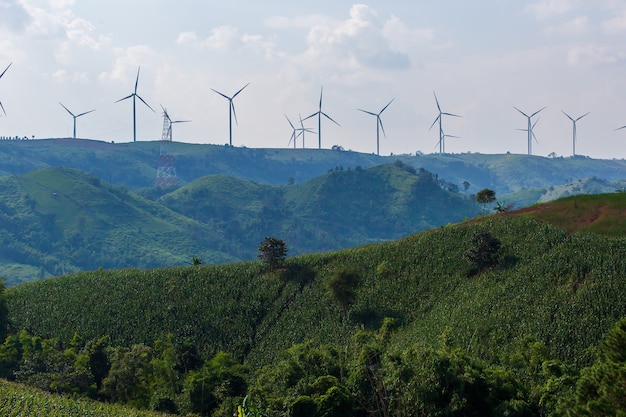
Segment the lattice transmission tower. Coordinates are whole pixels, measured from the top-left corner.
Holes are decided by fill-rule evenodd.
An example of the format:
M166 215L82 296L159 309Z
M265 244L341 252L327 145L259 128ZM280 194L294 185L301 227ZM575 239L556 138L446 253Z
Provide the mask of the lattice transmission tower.
M173 122L168 114L166 109L162 107L164 120L163 123L162 137L158 162L158 166L156 182L156 186L164 189L176 187L178 184L178 179L175 164L175 159L170 150L170 145L172 141L172 124L185 121L177 121Z

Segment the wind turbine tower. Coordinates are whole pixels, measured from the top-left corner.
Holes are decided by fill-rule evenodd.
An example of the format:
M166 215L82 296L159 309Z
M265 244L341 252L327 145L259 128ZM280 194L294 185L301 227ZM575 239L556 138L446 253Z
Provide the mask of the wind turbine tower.
M531 121L532 118L547 107L544 107L531 114L530 116L520 110L516 107L513 107L520 113L527 118L527 129L521 129L528 132L528 155L532 155L532 139L537 140L533 130L538 120L533 124Z
M381 128L385 137L386 137L386 133L385 133L381 118L382 117L380 117L383 111L395 100L393 99L386 105L377 113L372 112L360 109L356 109L367 114L375 116L377 120L376 122L377 132L376 138L377 140L377 155L380 155L379 148L379 135Z
M6 72L12 64L11 62L0 75L0 78L2 78L2 77ZM6 117L6 112L3 106L1 100L0 103L0 107L5 115Z
M234 115L236 124L238 124L234 105L233 100L239 93L249 85L249 82L247 84L230 97L214 89L211 90L225 98L229 101L229 145L232 146L232 120Z
M575 119L562 110L563 114L571 120L573 124L573 156L576 156L576 150L577 132L577 128L576 123L581 119L590 113L591 112L588 112L581 116Z
M172 141L172 124L190 122L189 120L182 120L172 121L166 109L161 106L163 111L163 124L162 137L159 156L156 182L156 186L165 189L172 188L178 185L178 179L175 164L175 159L170 150L170 145Z
M59 103L73 118L73 138L76 139L76 119L79 117L95 111L95 109L75 115L65 106L60 102Z
M316 112L305 118L304 120L306 120L313 117L317 115L318 117L318 148L321 149L321 117L323 116L330 120L334 123L340 126L338 123L325 113L322 110L322 101L323 91L323 87L322 85L320 96L319 106L319 110Z
M438 115L431 125L429 129L430 131L434 125L438 122L439 126L439 153L441 154L445 153L445 137L455 137L451 135L445 135L443 129L442 124L442 120L443 116L462 117L451 113L443 112L436 96L435 92L433 92L436 102L439 113Z
M302 120L301 114L299 114L300 126L302 126L296 130L299 130L301 132L302 140L302 147L304 150L305 146L305 132L314 133L315 133L314 130L313 130L309 128L305 128L303 122L303 118Z
M136 97L142 102L149 108L154 112L156 111L149 106L147 102L137 94L138 81L140 68L139 66L138 70L135 84L133 93L123 98L116 101L115 103L131 98L132 98L133 102L133 142L136 142Z

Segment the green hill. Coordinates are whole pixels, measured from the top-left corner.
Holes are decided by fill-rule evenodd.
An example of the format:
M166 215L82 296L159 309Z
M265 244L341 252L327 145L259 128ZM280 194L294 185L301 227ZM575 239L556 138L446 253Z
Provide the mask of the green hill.
M338 169L306 182L285 186L259 184L246 180L216 175L202 178L165 195L158 200L170 209L220 230L225 238L223 250L243 259L253 259L256 255L258 243L266 236L277 236L286 241L291 254L295 254L338 249L402 237L412 233L474 216L479 210L475 203L462 195L442 189L442 182L424 170L417 172L410 166L398 162L365 169L343 170Z
M256 259L258 245L266 236L275 235L287 241L291 254L296 254L338 249L402 237L414 232L461 220L479 212L476 203L458 193L444 190L446 183L423 170L418 173L410 166L397 162L393 164L366 169L334 170L307 182L286 186L268 185L222 175L207 176L170 192L154 202L140 197L122 187L109 185L96 177L66 168L46 168L16 176L0 177L0 236L4 250L0 256L0 276L5 276L8 284L85 270L135 267L140 268L186 264L194 255L206 263L220 263L241 259Z
M570 233L525 214L490 217L416 234L405 239L333 252L289 258L284 273L271 275L263 274L259 262L214 266L195 266L149 270L94 271L20 285L9 289L9 311L13 326L44 336L56 336L68 341L76 331L90 339L109 334L114 344L150 343L170 332L180 339L190 340L208 356L223 348L252 364L270 363L278 352L296 343L311 339L339 345L360 327L376 329L384 317L394 317L403 324L392 341L398 349L416 342L432 345L447 328L456 344L484 356L497 356L525 337L531 337L544 342L555 356L566 361L582 363L588 359L588 348L595 345L616 320L626 315L626 307L622 301L626 295L626 240L623 236L611 238L589 233ZM464 257L474 231L487 229L502 242L501 265L468 279L469 266ZM341 309L328 296L324 282L333 273L346 268L356 271L362 280L347 320L341 320ZM592 198L594 205L623 204L624 196L615 194ZM624 216L620 214L613 219L624 231Z
M128 388L143 408L154 404L216 416L231 415L247 393L252 404L274 414L291 411L297 416L330 407L336 415L375 416L386 410L403 415L456 415L488 415L542 416L576 407L597 407L596 396L605 396L601 415L615 415L623 374L611 374L623 367L626 330L626 311L626 247L624 206L626 193L575 197L521 211L482 217L416 234L403 239L336 251L288 258L282 269L269 274L260 262L244 262L215 266L198 265L147 270L90 271L18 285L6 290L9 323L12 331L27 330L9 338L0 346L0 363L6 368L19 349L41 350L42 356L70 368L56 368L34 361L19 365L17 376L36 383L54 382L48 389L62 389L59 385L95 359L99 370L107 363L97 352L108 352L111 367L102 383L110 391L115 378L129 375ZM476 270L465 256L485 231L500 242L497 264ZM354 294L331 295L328 284L347 274L352 277ZM126 370L125 363L151 375L142 383ZM562 228L541 219L560 214ZM246 365L241 368L224 350ZM575 416L588 414L577 408ZM95 387L85 389L95 395Z
M85 270L104 268L137 267L143 268L188 263L192 256L198 256L208 262L224 262L236 260L232 256L208 249L218 240L215 232L206 226L177 214L157 204L134 195L123 188L109 185L94 176L63 168L48 168L17 176L0 177L0 239L3 248L0 263L6 269L0 269L0 274L9 278L6 284L13 284L19 281Z

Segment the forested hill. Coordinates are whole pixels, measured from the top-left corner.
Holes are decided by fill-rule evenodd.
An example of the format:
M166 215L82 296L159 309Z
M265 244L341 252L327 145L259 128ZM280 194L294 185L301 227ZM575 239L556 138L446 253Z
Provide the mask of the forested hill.
M9 284L83 270L137 267L141 268L189 264L195 256L204 263L221 263L244 259L256 259L258 245L265 236L277 236L286 241L291 255L310 252L332 250L402 237L417 231L440 226L476 215L480 209L468 195L447 190L449 184L424 170L419 171L398 161L396 163L364 169L334 170L307 182L281 186L256 183L248 180L218 175L201 178L165 195L158 201L147 200L122 187L110 185L96 177L66 168L46 168L18 176L0 177L0 237L3 250L0 256L0 276L4 276Z
M227 415L248 395L248 403L273 416L306 407L309 411L331 409L341 416L380 416L381 408L393 415L456 415L468 415L557 416L568 410L572 416L587 416L600 397L605 415L617 415L623 386L624 342L626 335L626 312L626 193L576 197L523 211L486 216L416 234L403 239L332 252L289 257L281 268L270 273L259 261L216 266L201 265L151 270L93 271L20 285L7 289L9 318L14 330L27 329L18 340L28 346L30 334L56 339L63 354L41 353L53 363L70 360L77 347L85 346L82 355L101 352L104 341L111 347L111 367L101 373L102 393L145 407L168 398L171 407L204 415ZM74 367L31 368L27 361L16 375L37 382L55 381L79 365L78 359ZM130 381L123 388L134 395L128 400L112 383L127 365L156 375ZM496 255L477 268L476 248L480 253ZM212 394L213 400L208 405L200 400ZM559 217L560 226L545 220ZM14 338L2 352L19 342ZM496 240L498 245L480 243ZM432 388L445 385L447 390Z
M235 257L211 248L217 246L218 234L207 226L178 214L160 205L137 196L124 188L107 184L94 176L63 168L46 168L18 176L0 177L0 274L8 285L27 280L31 280L83 270L92 270L100 268L147 267L178 265L190 262L192 256L202 257L208 263L220 263L234 261Z
M176 162L177 173L183 185L206 175L221 174L267 184L284 185L290 182L300 183L322 175L330 169L366 167L395 162L398 158L417 169L423 168L464 190L464 182L468 183L468 193L472 194L484 188L494 189L500 197L527 189L533 191L517 198L526 205L536 202L548 188L591 177L610 181L626 179L626 160L599 160L582 157L551 158L523 155L454 154L404 155L379 156L342 150L312 149L257 149L210 145L171 143L168 147ZM159 158L160 142L113 143L79 139L45 139L18 141L0 141L0 174L18 174L44 167L70 167L98 176L104 181L132 189L154 186ZM583 188L572 193L586 193Z

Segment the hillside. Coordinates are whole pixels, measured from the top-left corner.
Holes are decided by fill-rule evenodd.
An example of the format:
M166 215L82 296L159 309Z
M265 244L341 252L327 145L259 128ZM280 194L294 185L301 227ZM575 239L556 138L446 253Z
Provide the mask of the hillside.
M73 170L60 168L47 168L16 176L0 177L0 239L3 249L0 258L0 276L6 276L8 285L21 281L84 270L103 268L138 267L142 268L189 263L192 256L202 257L208 262L226 262L236 260L231 256L211 249L217 240L217 233L206 226L177 214L159 205L130 193L125 188L108 185L96 177Z
M223 233L225 242L221 249L243 259L255 259L258 244L265 236L277 236L286 241L291 254L297 254L338 249L402 237L415 232L459 221L477 214L479 209L475 202L458 193L444 190L440 181L424 170L417 172L409 166L398 163L377 166L369 169L334 170L304 183L280 186L260 184L247 180L216 175L204 177L161 197L158 201L175 211L219 230Z
M170 143L170 151L176 161L177 173L183 185L205 176L219 174L267 184L284 185L290 182L301 183L322 175L330 169L366 168L382 164L392 163L399 159L417 169L422 168L455 185L462 190L465 180L469 183L468 194L474 194L484 188L493 189L501 197L520 206L535 203L548 188L591 177L612 181L625 179L626 160L598 160L584 157L552 158L525 155L447 154L377 156L347 151L308 149L255 149L210 145ZM134 190L153 186L156 175L160 142L112 143L92 140L54 139L17 141L0 141L0 175L19 174L40 168L65 166L95 175L107 182ZM507 198L508 194L540 189L540 193L526 193L525 199Z
M150 343L170 332L179 340L190 340L207 358L222 348L255 366L274 361L280 351L296 343L312 340L341 345L359 328L377 329L385 316L396 318L402 324L392 340L393 349L401 350L415 343L433 346L446 330L455 345L484 357L495 358L514 348L524 337L542 341L554 357L572 363L588 363L589 351L618 319L626 316L626 257L626 239L623 235L611 238L589 233L570 233L535 218L531 212L517 215L493 216L416 234L400 240L333 252L289 258L284 273L264 274L259 263L255 262L216 266L194 266L141 271L133 270L88 272L16 286L8 290L10 318L15 329L27 329L35 334L69 341L76 331L88 339L110 334L113 344ZM472 235L484 228L502 241L501 265L468 279L469 266L464 257ZM330 275L347 268L361 276L355 303L349 308L347 321L342 319L342 310L329 297L324 282ZM620 230L625 230L624 194L590 197L589 204L599 207L622 207L617 211L604 212ZM538 216L551 210L535 210Z
M27 280L98 268L141 268L188 264L194 255L206 263L220 263L242 259L255 259L259 242L272 234L287 241L291 255L337 249L402 237L414 232L458 221L478 213L477 205L465 196L442 189L445 183L423 170L418 172L399 162L369 169L334 170L307 182L280 186L255 183L251 181L222 175L207 176L174 190L154 202L140 197L122 187L109 185L96 177L66 168L45 168L17 176L0 177L0 233L4 250L0 256L0 276L4 276L8 285Z

